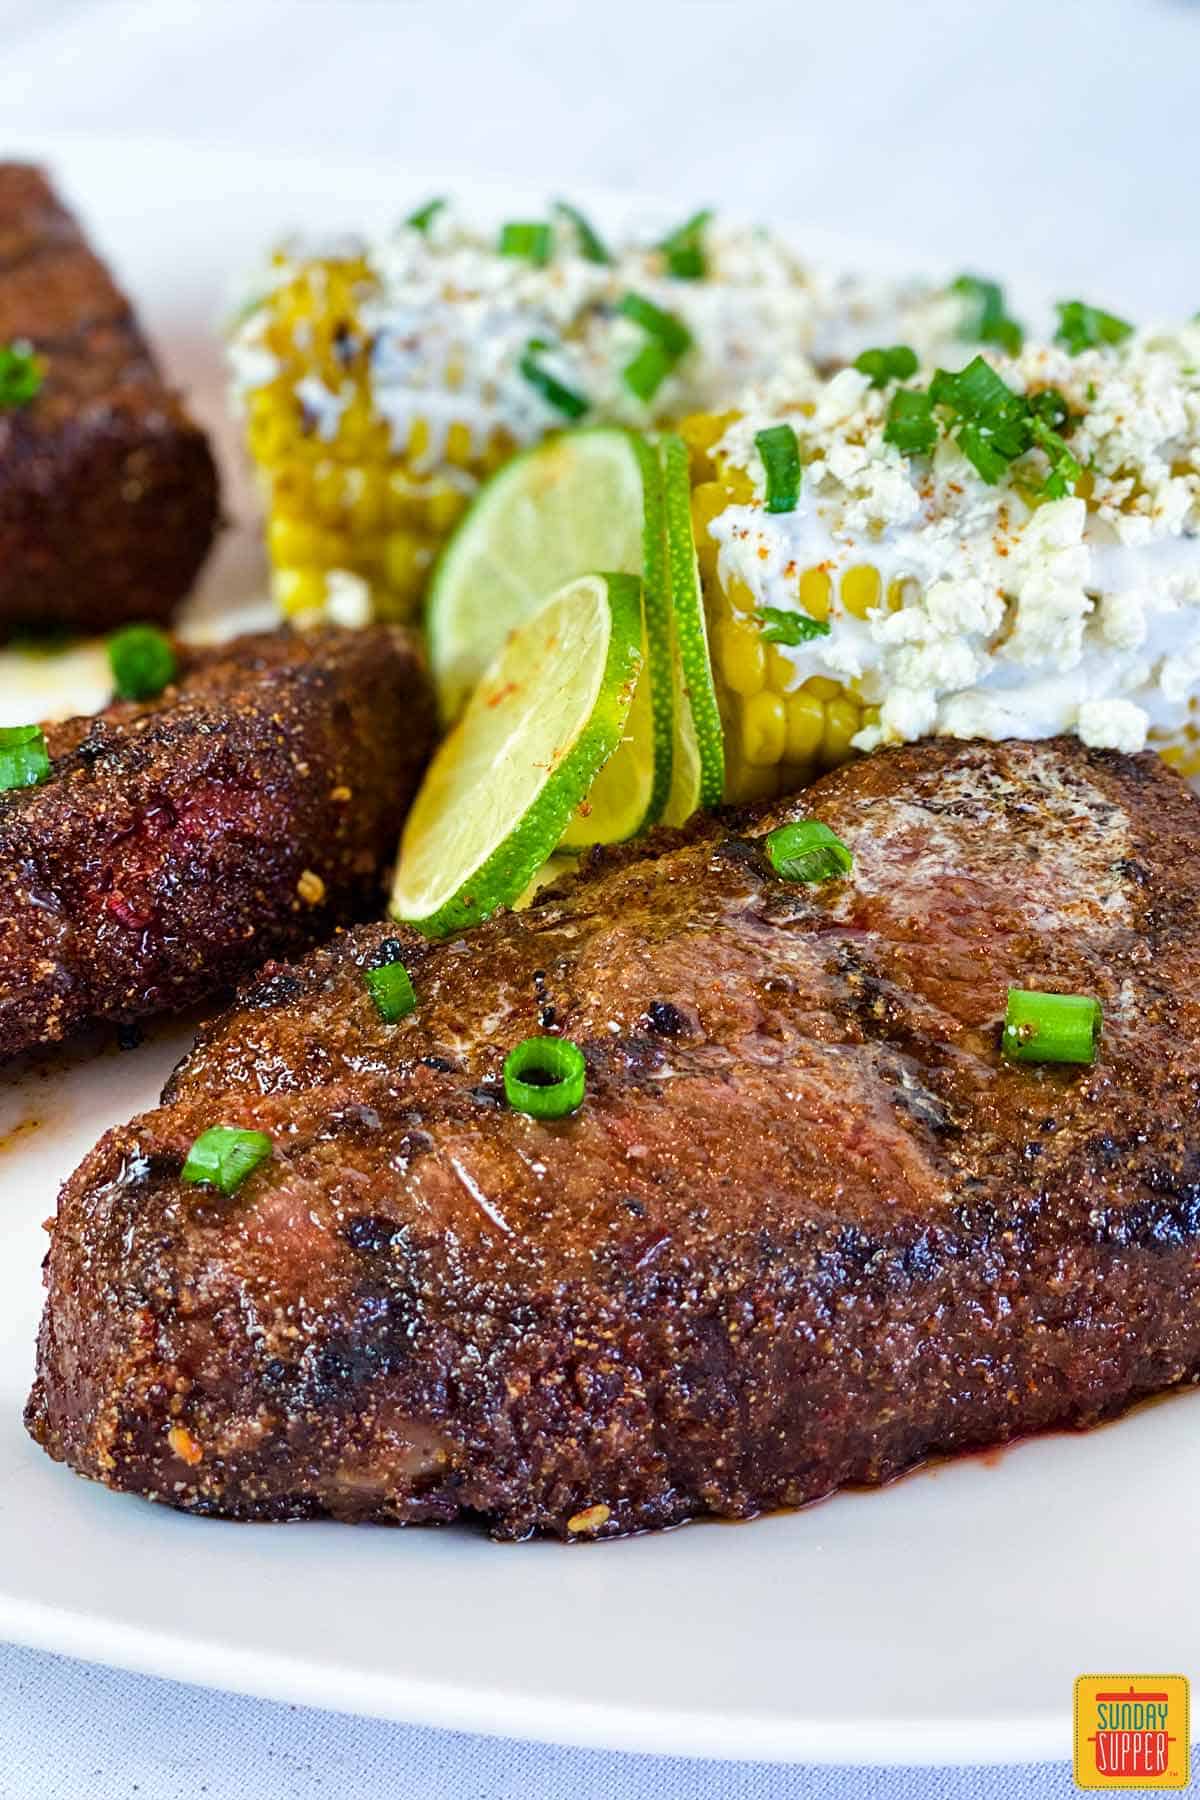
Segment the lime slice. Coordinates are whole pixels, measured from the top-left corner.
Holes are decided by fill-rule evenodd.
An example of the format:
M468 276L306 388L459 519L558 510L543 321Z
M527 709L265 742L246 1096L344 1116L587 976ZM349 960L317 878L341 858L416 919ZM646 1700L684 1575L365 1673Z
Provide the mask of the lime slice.
M665 434L661 440L667 549L671 603L675 736L672 781L664 816L667 823L682 824L695 810L719 805L724 791L724 742L710 658L705 613L697 563L691 513L691 490L686 443L675 434Z
M487 483L444 551L431 587L427 619L431 660L444 716L452 720L508 635L566 582L600 569L644 576L646 693L638 697L628 738L580 818L572 822L567 843L573 848L625 838L657 821L666 803L671 779L673 693L661 469L656 452L638 433L607 427L570 432L519 456Z
M557 845L570 818L625 735L643 662L640 582L633 575L587 575L566 585L508 638L428 770L403 834L391 903L393 915L432 937L471 926L516 900Z

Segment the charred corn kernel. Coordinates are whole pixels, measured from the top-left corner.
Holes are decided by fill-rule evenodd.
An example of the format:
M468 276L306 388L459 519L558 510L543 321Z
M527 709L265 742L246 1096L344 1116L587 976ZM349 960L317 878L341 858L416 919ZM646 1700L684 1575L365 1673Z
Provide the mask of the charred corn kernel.
M825 720L819 760L824 768L831 768L847 760L853 753L852 739L861 727L861 707L852 699L845 695L829 699L825 704Z
M785 703L781 695L765 690L747 700L743 709L741 723L742 751L745 761L754 767L774 766L780 763L784 754L787 732Z
M860 564L847 569L841 579L840 590L841 602L847 612L860 619L864 619L871 610L879 606L882 589L882 582L878 570L870 564Z
M763 688L765 680L765 649L760 628L753 624L733 619L721 619L716 627L717 661L724 684L735 694L748 698L759 692Z
M832 592L832 580L825 570L815 567L803 571L799 578L798 595L800 606L811 618L821 622L827 621L830 611Z
M802 689L788 696L786 702L786 729L785 752L790 763L807 764L817 757L825 731L825 703L815 695Z

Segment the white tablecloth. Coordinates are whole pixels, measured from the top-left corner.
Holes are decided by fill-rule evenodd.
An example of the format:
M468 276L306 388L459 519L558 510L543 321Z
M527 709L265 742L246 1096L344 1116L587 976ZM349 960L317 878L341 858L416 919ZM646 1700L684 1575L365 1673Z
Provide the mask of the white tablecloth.
M607 0L589 7L572 0L335 0L0 0L0 112L9 151L20 151L23 132L159 132L220 143L377 153L404 169L496 175L569 193L572 182L650 190L877 236L953 268L1035 271L1070 292L1121 310L1168 313L1200 307L1200 238L1195 223L1200 147L1200 6L1176 0L1016 0L995 7L950 0L808 4L803 0ZM635 1800L699 1793L716 1800L817 1797L1031 1800L1075 1791L1063 1766L987 1771L830 1771L683 1763L522 1746L300 1711L134 1677L17 1649L0 1650L0 1800L314 1800L398 1800Z

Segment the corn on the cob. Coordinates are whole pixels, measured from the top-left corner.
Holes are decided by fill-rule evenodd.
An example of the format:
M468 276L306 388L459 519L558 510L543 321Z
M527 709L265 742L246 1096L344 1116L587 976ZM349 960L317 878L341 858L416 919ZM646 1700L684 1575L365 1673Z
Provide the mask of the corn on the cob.
M1090 744L1132 751L1149 741L1187 774L1200 769L1200 328L1193 326L1071 356L1053 345L990 361L1010 391L988 389L1020 427L1001 469L986 454L996 422L981 414L986 443L968 433L973 391L952 389L927 407L932 443L909 454L896 441L896 383L875 388L853 368L825 380L806 375L762 390L740 412L693 417L681 426L691 454L694 526L727 743L727 798L742 800L784 791L856 752L932 734L1001 737L1075 732ZM794 509L772 513L764 503L768 477L755 437L782 422L793 428L804 467ZM921 379L902 391L926 393Z
M698 218L664 247L632 241L604 255L576 215L561 209L553 228L514 226L509 244L524 254L499 254L496 237L464 229L445 208L419 216L383 244L323 255L285 249L276 255L257 299L237 324L230 347L234 386L266 504L268 550L278 604L291 617L330 612L347 623L375 616L406 618L417 610L434 556L481 480L519 447L572 423L624 422L642 427L718 405L800 353L839 360L877 335L952 351L974 327L976 300L956 291L822 281L763 233L721 229Z

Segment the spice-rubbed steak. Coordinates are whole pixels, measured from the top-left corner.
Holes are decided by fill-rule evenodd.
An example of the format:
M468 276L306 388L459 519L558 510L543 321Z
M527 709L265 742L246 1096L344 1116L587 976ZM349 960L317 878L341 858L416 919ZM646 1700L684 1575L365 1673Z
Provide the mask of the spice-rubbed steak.
M98 631L126 621L165 618L189 588L212 543L218 515L218 479L206 436L165 382L128 301L91 249L40 169L24 164L0 162L0 346L27 342L37 354L43 377L38 393L24 404L0 407L0 631L54 624Z
M0 1056L61 1039L93 1020L128 1022L185 1006L232 987L268 955L303 951L343 922L376 912L403 819L433 740L433 702L423 660L406 633L382 628L361 632L327 629L304 636L281 631L244 637L210 650L179 649L179 678L152 702L114 704L101 714L45 727L52 770L44 785L0 793Z
M179 1067L158 1110L108 1134L64 1188L47 1267L48 1295L28 1426L50 1453L97 1480L194 1510L246 1518L484 1519L496 1534L616 1532L811 1500L845 1482L879 1482L925 1455L1096 1419L1200 1369L1200 803L1161 763L1053 743L937 743L886 752L839 770L802 795L594 859L591 871L519 914L439 945L399 935L420 1004L401 1024L380 1021L361 971L394 953L388 926L359 929L294 968L269 968ZM1007 985L1096 994L1106 1006L1101 1056L1095 1068L1003 1063L997 1046ZM542 1124L505 1107L500 1064L514 1042L549 1029L585 1048L588 1096L573 1118ZM784 884L757 847L767 827L812 812L854 847L853 875L823 888ZM272 1132L275 1154L230 1199L178 1178L191 1140L216 1123Z

